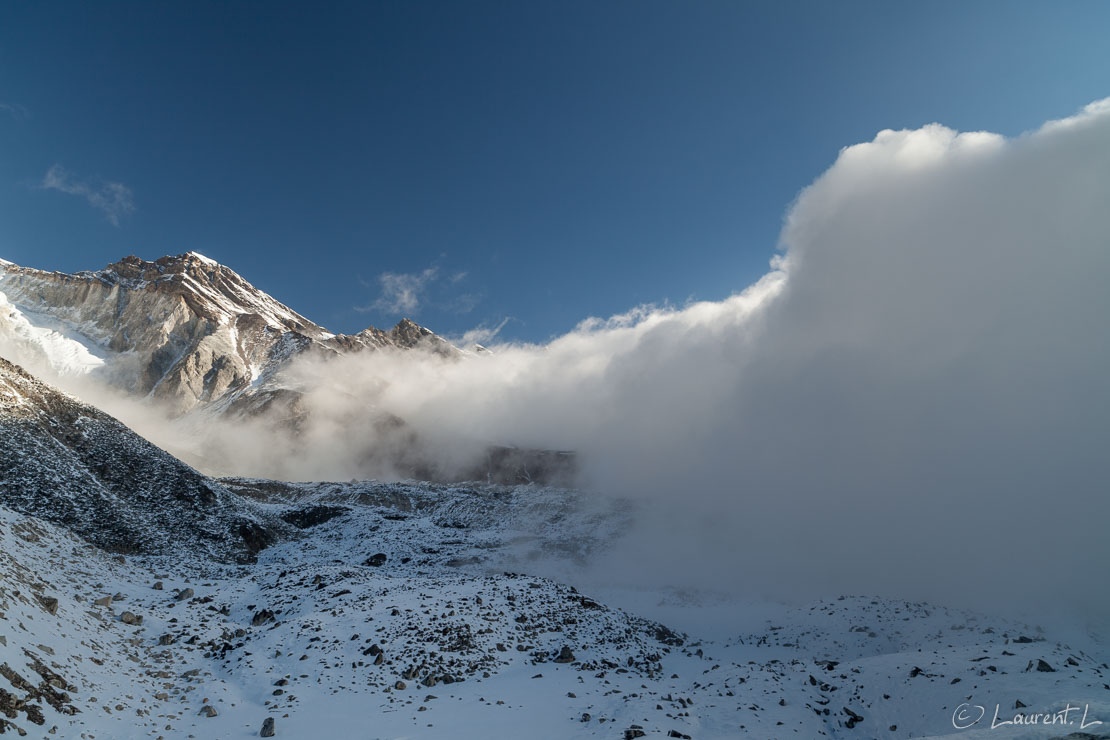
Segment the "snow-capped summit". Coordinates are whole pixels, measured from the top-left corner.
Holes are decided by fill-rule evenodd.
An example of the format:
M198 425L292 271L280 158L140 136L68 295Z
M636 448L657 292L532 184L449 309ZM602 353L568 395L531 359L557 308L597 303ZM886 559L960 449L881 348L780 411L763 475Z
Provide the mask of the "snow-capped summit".
M212 259L194 250L188 251L185 255L193 258L198 259L209 264L213 266L219 266L219 263Z
M76 277L97 279L107 286L122 285L133 291L163 292L180 296L195 314L218 324L232 323L241 315L255 315L269 327L280 330L293 330L314 338L322 338L330 333L256 288L231 269L197 252L188 252L180 255L163 257L151 262L132 256L128 256L102 270L77 273Z
M122 391L167 402L179 414L214 403L220 408L255 409L267 406L275 389L266 385L292 358L306 352L341 353L388 347L408 349L423 345L443 355L457 350L427 329L405 318L390 332L371 327L354 335L335 335L254 286L230 268L194 251L149 261L131 255L100 270L72 274L41 271L4 262L0 266L0 346L9 357L39 372L46 370L61 374L94 373Z

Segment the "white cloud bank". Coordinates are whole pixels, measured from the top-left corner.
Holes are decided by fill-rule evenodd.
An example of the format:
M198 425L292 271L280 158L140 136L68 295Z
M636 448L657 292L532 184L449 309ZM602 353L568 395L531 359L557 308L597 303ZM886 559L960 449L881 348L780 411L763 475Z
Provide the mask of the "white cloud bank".
M1105 101L1014 140L983 132L958 133L939 125L879 133L873 141L843 149L833 166L800 194L788 211L775 270L739 296L675 310L642 309L607 321L592 320L545 346L504 346L460 364L378 353L302 370L306 378L342 378L342 398L359 397L402 417L433 438L467 437L580 451L589 483L600 490L655 498L667 514L633 539L629 562L654 573L705 571L749 588L888 593L916 598L1029 601L1106 608L1105 570L1110 564L1110 485L1105 460L1110 428L1110 107ZM316 383L315 406L331 409L336 384Z

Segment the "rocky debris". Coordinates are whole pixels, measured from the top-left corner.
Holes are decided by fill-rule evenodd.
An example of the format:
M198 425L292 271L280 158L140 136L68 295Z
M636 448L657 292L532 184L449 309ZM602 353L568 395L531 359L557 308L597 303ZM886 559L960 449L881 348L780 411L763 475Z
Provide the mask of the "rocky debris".
M263 721L260 733L260 737L274 737L276 732L275 727L275 722L274 718L268 717Z
M661 624L653 623L649 623L646 627L655 639L665 645L680 647L685 644L686 636L672 630Z
M177 592L174 597L174 601L182 601L187 600L193 598L195 593L193 588L184 588Z
M205 704L198 713L199 716L210 718L218 716L218 712L214 707L209 704Z
M40 596L37 597L43 609L52 616L56 616L59 604L58 599L53 597Z
M363 564L367 566L378 567L384 565L387 561L387 555L383 553L377 553L366 559Z
M1057 670L1048 663L1042 659L1038 659L1035 661L1030 661L1025 669L1026 673L1035 669L1038 672L1054 672Z
M31 661L27 666L41 678L38 684L34 684L27 680L7 663L0 664L0 674L21 696L0 688L0 713L10 719L18 719L19 713L23 713L28 721L37 725L45 725L45 718L41 705L44 703L63 715L75 715L78 710L70 702L70 697L66 692L72 688L63 677L31 655ZM26 733L16 726L9 723L21 736Z
M150 587L154 590L163 590L164 586L162 581L157 581Z
M125 624L133 626L140 626L143 621L143 617L135 614L130 611L124 611L120 616L120 621Z

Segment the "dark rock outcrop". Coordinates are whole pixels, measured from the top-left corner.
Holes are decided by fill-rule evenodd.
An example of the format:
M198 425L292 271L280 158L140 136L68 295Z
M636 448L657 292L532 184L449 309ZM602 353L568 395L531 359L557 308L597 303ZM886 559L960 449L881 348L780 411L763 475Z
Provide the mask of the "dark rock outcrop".
M296 508L280 515L282 520L300 529L306 529L326 522L351 510L347 507L319 505Z

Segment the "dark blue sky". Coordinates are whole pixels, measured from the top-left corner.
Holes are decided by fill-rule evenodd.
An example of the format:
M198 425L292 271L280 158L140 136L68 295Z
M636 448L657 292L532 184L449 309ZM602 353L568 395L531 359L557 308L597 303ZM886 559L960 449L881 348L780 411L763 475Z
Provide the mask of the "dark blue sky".
M849 144L872 138L877 130L930 123L1016 134L1110 94L1110 2L636 2L402 2L331 4L226 3L6 3L0 10L0 256L21 264L65 271L99 267L129 253L147 258L194 249L229 265L274 296L336 332L393 324L398 316L382 307L380 273L427 274L413 317L440 332L455 333L512 316L502 336L541 341L589 316L621 313L637 303L721 298L742 289L765 271L787 204Z

